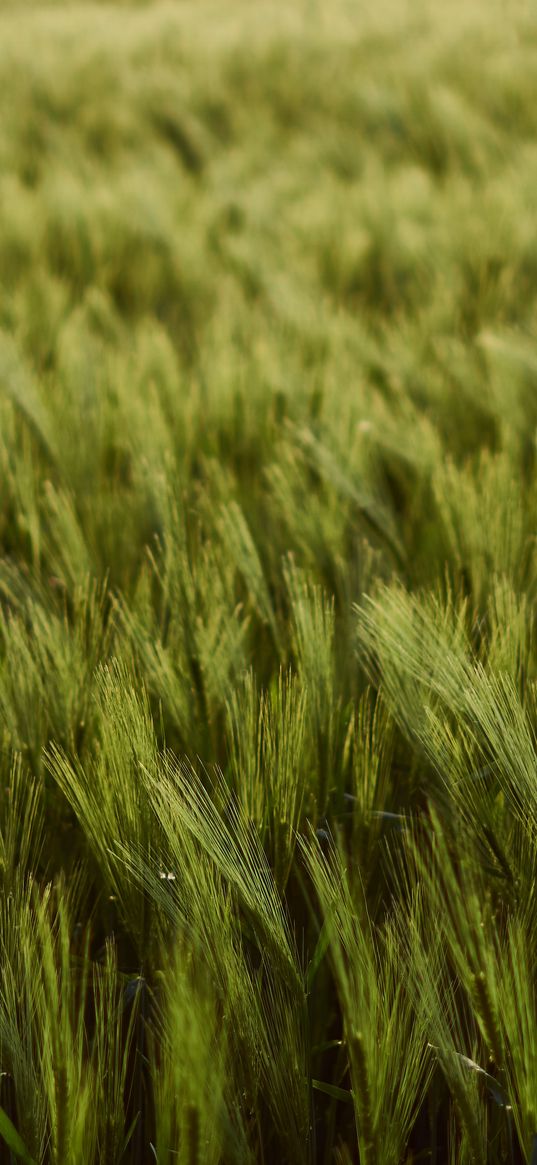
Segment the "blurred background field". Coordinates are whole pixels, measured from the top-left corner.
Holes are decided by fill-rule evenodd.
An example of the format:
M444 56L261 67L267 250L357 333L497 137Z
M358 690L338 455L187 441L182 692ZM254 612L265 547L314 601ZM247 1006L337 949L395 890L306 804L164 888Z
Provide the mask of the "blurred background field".
M537 800L536 730L537 136L537 21L531 3L334 0L14 4L0 5L0 775L0 1161L209 1165L401 1165L405 1162L535 1164L537 1149Z

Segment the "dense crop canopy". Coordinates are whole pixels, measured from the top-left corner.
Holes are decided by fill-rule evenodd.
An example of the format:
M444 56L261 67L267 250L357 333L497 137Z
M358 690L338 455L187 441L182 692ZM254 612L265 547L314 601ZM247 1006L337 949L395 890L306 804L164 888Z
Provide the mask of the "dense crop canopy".
M510 1165L537 1162L537 579L537 19L528 3L326 0L142 0L117 4L4 0L0 13L0 1161L42 1165Z

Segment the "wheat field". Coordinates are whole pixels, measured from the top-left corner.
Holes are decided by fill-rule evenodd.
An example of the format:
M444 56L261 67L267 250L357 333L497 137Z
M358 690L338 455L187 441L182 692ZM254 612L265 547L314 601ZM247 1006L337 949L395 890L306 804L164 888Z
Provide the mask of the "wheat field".
M0 1164L53 1165L537 1165L537 243L537 14L532 3L332 0L184 0L107 4L3 1L0 14Z

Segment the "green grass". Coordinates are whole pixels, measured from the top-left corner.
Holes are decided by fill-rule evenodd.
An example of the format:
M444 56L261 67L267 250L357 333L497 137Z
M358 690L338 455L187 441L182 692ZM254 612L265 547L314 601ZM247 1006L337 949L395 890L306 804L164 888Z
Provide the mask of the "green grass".
M537 459L537 21L529 3L325 0L85 4L3 3L0 19L0 1162L51 1165L532 1165L537 1161Z

